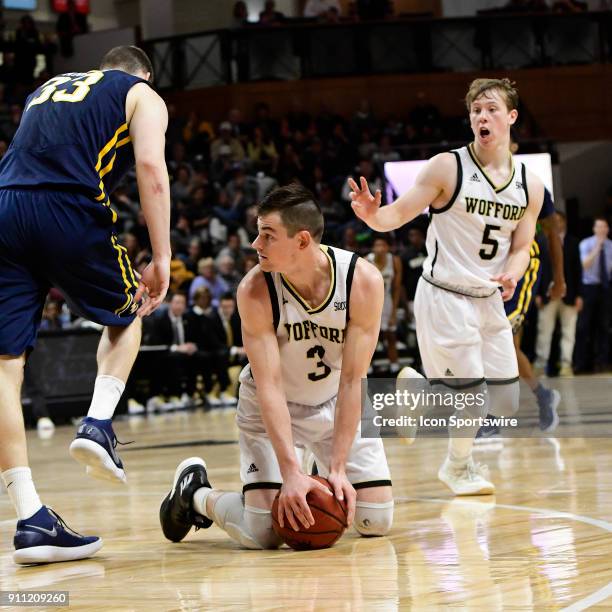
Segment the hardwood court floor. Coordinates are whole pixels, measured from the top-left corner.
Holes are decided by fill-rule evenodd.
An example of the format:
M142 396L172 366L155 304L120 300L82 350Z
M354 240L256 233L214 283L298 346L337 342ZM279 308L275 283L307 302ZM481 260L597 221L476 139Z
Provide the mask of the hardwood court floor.
M388 538L364 539L350 531L332 549L310 552L241 550L217 527L191 534L180 545L164 541L158 523L158 507L170 484L176 464L186 456L201 455L206 459L213 485L229 489L239 488L237 433L232 413L205 414L199 412L169 414L116 422L119 439L137 441L134 445L120 448L128 474L128 486L116 487L87 479L82 469L70 459L67 448L75 429L59 427L54 438L44 442L29 432L30 455L34 474L43 501L52 506L79 532L101 534L106 544L95 558L78 562L22 568L12 564L13 513L6 494L0 495L0 590L69 590L71 609L124 610L399 610L580 610L591 604L602 610L612 608L612 451L609 439L516 439L479 444L475 459L488 463L497 487L497 496L454 500L435 476L446 447L445 440L418 440L412 447L395 440L385 440L393 478L396 500L394 528Z

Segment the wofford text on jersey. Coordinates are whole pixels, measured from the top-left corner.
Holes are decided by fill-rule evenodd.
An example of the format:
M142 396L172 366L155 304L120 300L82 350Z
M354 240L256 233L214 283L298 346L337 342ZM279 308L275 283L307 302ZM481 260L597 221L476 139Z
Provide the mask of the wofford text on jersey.
M473 198L465 196L466 207L467 213L477 214L485 216L492 216L498 218L500 217L505 220L520 220L525 213L526 207L501 203L483 199Z
M288 341L295 341L308 340L312 338L322 338L331 342L342 344L344 343L346 330L319 325L311 321L307 320L290 324L286 322L285 326L288 336Z

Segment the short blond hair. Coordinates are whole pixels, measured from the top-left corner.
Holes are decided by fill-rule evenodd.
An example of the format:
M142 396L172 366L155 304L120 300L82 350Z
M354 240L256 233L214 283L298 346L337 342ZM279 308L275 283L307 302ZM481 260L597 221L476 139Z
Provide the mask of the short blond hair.
M506 78L499 79L485 78L472 80L466 95L465 100L468 112L471 110L471 104L486 92L493 90L497 90L504 99L507 107L509 111L518 108L519 99L518 92L516 88L516 83Z

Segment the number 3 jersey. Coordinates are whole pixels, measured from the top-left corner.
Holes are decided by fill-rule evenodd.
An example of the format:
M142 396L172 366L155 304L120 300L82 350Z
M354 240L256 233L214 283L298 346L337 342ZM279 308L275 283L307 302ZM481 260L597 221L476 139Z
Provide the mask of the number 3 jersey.
M347 251L320 245L328 260L331 281L328 294L320 305L312 308L281 273L264 273L268 285L280 355L282 380L287 401L312 406L320 405L334 397L338 392L347 324L349 319L349 304L352 281L358 255ZM250 380L250 368L248 365L241 376L241 382Z
M0 188L40 189L79 192L109 207L108 196L135 161L125 114L126 93L136 84L147 81L118 70L94 70L86 73L71 73L60 75L49 80L28 97L20 125L0 165Z
M426 242L428 256L423 266L423 276L426 281L443 288L470 296L481 297L491 295L497 290L498 284L490 279L504 271L510 249L512 233L525 213L528 201L525 165L521 163L515 165L513 157L510 177L504 184L495 185L480 164L471 145L451 152L456 156L458 169L457 186L452 198L443 208L436 210L430 208L431 219Z

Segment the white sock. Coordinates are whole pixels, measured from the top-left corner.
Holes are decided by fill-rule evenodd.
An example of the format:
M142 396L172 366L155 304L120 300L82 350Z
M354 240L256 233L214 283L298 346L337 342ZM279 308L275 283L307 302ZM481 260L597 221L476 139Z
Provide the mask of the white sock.
M92 400L87 416L97 419L103 420L112 418L117 405L125 388L125 383L119 379L108 375L101 375L96 378Z
M42 506L41 501L36 491L32 478L31 469L28 467L16 467L2 472L2 478L7 489L7 491L15 509L19 520L27 519L36 513Z
M474 443L474 438L449 438L448 457L453 467L460 468L464 467L468 462L472 455L472 450Z
M214 490L206 487L201 487L195 491L192 500L193 507L196 512L210 519L211 520L215 519L207 514L206 507L206 501L209 494Z

